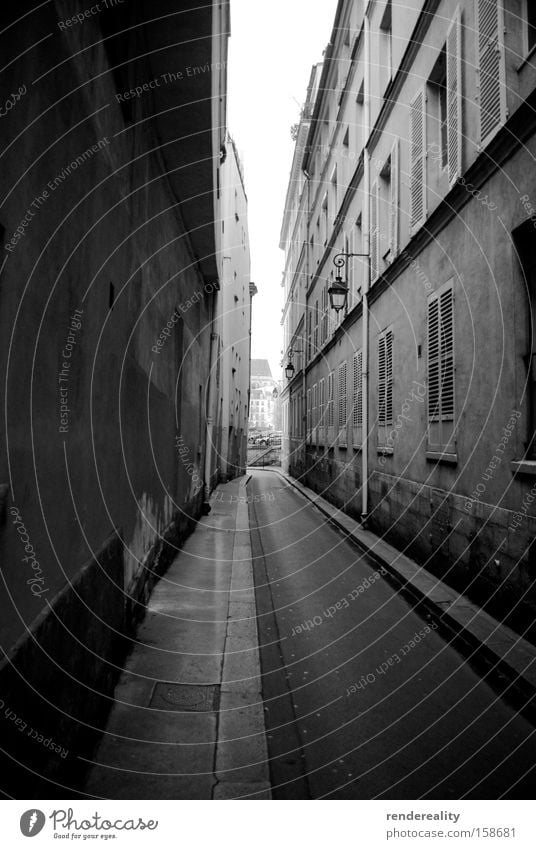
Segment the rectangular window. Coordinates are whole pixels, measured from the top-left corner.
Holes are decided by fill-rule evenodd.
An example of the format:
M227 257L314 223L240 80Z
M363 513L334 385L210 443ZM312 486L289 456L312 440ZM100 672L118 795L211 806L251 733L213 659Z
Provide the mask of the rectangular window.
M432 137L429 141L429 148L432 153L432 163L439 163L442 169L446 169L448 162L447 108L447 48L445 44L441 50L435 63L428 81L429 112L431 120Z
M327 416L327 425L330 429L334 427L334 373L330 372L328 376L328 393Z
M323 378L319 381L318 402L318 420L319 432L318 437L320 444L323 444L324 440L325 412L325 379Z
M420 90L412 102L410 108L410 225L412 234L421 226L426 217L426 99L424 90Z
M362 414L363 410L362 403L362 351L357 351L353 357L353 427L354 429L362 427Z
M536 45L536 5L533 0L525 0L525 15L526 21L527 43L527 51L531 52Z
M380 241L379 234L379 190L378 183L376 182L372 185L370 204L371 202L370 219L370 264L371 282L375 282L378 277L379 271L379 245Z
M387 0L380 25L381 37L380 49L382 58L381 75L383 81L382 92L389 83L392 76L392 4L391 0Z
M336 218L338 211L339 206L338 187L337 167L335 166L331 179L331 209L330 224L333 224Z
M307 417L307 434L308 438L310 437L312 424L311 426L311 389L308 389L306 399L307 397L306 419Z
M316 428L318 424L317 414L318 416L318 385L315 383L313 387L312 413L312 427Z
M476 0L477 16L478 60L478 98L480 118L480 143L485 146L505 120L506 116L504 50L502 4L501 0Z
M347 447L347 426L348 422L347 411L347 363L344 362L339 365L338 372L338 441L339 447Z
M314 316L314 341L313 356L315 356L318 351L319 345L319 307L318 300L315 301Z
M325 247L327 245L328 235L328 194L326 193L323 200L322 205L322 231L323 243Z
M346 427L347 419L347 365L345 361L339 365L338 374L338 426L340 430Z
M454 453L453 443L455 400L454 328L454 300L452 284L450 282L429 298L428 306L428 361L427 366L429 447L433 449Z
M399 238L399 139L396 139L391 150L390 163L390 196L389 227L389 238L391 257L392 259L398 254Z
M459 7L448 31L446 45L446 92L447 160L449 184L453 185L461 174L462 162L462 89L461 84L462 78L461 35L461 15Z
M380 427L392 426L393 416L393 335L392 330L387 330L378 337L378 423Z

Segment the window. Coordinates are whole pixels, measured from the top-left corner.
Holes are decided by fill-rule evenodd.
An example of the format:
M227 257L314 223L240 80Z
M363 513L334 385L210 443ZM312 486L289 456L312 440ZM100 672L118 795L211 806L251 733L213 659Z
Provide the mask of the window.
M462 78L461 55L461 17L459 7L448 31L446 45L446 120L447 130L446 135L447 161L449 184L453 185L461 173L462 161L462 93L461 82Z
M314 343L313 356L315 356L318 351L319 345L319 305L318 298L315 302L314 315Z
M425 192L426 180L426 102L424 90L420 90L412 102L410 108L410 225L412 234L421 226L426 217L426 196Z
M318 411L318 385L315 383L313 387L312 413L312 427L316 428L318 424L318 417L317 419Z
M328 376L328 392L327 415L327 425L329 428L333 428L334 424L334 373L330 372Z
M390 163L390 195L389 226L389 240L391 256L393 258L397 255L399 243L399 140L396 139L391 150Z
M321 324L321 343L325 343L327 339L328 335L328 323L329 307L328 284L326 283L322 291L322 301Z
M319 429L318 436L319 443L323 445L324 439L323 434L323 430L325 423L324 416L325 418L325 379L323 378L319 381L318 388L318 425Z
M527 43L527 51L531 52L536 45L536 5L533 0L525 0L525 15L526 21Z
M340 430L346 427L347 417L347 365L345 361L339 365L338 374L338 426Z
M378 183L376 182L372 185L370 204L371 202L370 219L370 264L371 282L373 282L378 278L379 272L380 234L379 233L379 190Z
M354 429L362 427L362 351L357 351L353 357L353 409L352 413L353 419L352 423Z
M338 211L339 206L338 189L338 184L337 169L336 165L332 173L331 182L331 220L330 222L332 225L336 218Z
M325 247L327 245L328 235L328 194L326 193L323 200L322 205L322 229L323 241Z
M435 139L431 140L430 148L432 152L432 162L439 162L441 168L446 168L448 161L447 111L447 70L446 45L444 45L435 64L428 82L430 103L430 110L432 117L432 133L435 129Z
M478 74L480 125L480 144L485 145L504 121L506 116L504 58L502 4L501 0L477 0Z
M391 228L391 196L392 192L391 185L391 156L389 156L380 173L379 190L378 226L379 232L379 252L380 256L387 264L391 259L391 240L390 236ZM385 237L389 231L389 238Z
M387 330L378 337L378 423L380 427L392 426L393 414L393 335L392 330Z
M454 381L454 299L452 285L450 282L431 296L428 303L428 417L429 445L431 449L453 452L455 388Z
M339 434L338 439L340 448L347 446L347 363L344 362L339 365L338 374L338 424Z
M309 436L311 431L311 389L307 389L307 406L306 410L307 422L307 436Z
M354 276L354 266L355 258L348 256L346 264L346 284L348 288L348 293L345 310L345 316L353 306ZM347 233L344 233L343 242L343 251L347 254L353 252L353 246L351 246L349 237Z
M389 84L392 76L392 4L391 0L387 0L380 26L381 35L380 52L382 59L381 75L382 81L385 81L382 90Z

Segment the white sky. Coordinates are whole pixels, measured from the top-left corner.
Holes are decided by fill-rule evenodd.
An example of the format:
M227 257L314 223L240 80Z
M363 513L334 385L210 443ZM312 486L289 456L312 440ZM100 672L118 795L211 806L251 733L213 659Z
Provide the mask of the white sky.
M322 53L331 36L337 0L272 0L267 4L254 0L231 0L231 36L229 46L229 84L228 125L244 164L246 189L249 203L249 230L252 268L251 277L260 292L253 300L252 357L269 359L274 378L279 379L282 342L281 311L283 304L282 274L284 266L284 254L279 248L279 239L294 145L290 135L290 127L299 120L300 106L304 101L312 65L322 60Z

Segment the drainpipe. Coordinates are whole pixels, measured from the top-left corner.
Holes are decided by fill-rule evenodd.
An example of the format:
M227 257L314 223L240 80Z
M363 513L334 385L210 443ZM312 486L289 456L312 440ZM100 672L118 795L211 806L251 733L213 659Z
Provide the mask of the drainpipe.
M368 149L370 130L370 22L366 11L364 19L364 135L365 142L364 149L364 192L366 201L364 208L364 252L368 255L365 266L362 297L362 416L362 499L361 520L363 527L367 526L369 506L369 451L370 445L369 420L369 297L371 262L370 248L370 154Z
M208 386L206 412L206 430L205 461L204 479L205 487L204 498L205 502L204 506L204 510L210 509L208 504L211 491L211 484L213 453L214 449L213 441L214 437L214 419L217 414L217 410L215 413L215 406L217 359L219 344L219 337L216 331L217 327L216 323L217 321L216 300L217 292L212 295L212 304L211 309L212 313L211 322L211 326L212 330L210 340L210 369L208 381Z

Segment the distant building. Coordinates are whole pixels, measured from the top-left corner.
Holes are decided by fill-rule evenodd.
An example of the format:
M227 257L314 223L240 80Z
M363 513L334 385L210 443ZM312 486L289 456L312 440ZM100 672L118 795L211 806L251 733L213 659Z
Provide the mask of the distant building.
M275 429L277 407L279 400L279 390L277 382L274 380L268 360L264 359L252 359L251 364L250 403L249 428L260 430L271 430Z
M219 311L218 322L221 340L219 366L220 404L221 416L217 441L218 459L218 477L225 481L245 472L247 456L248 403L250 379L250 353L252 296L255 290L250 283L250 256L247 215L248 210L242 166L233 140L228 134L225 146L225 157L221 167L222 216L221 223L221 290L219 294Z
M440 0L403 4L387 1L340 0L317 86L315 67L298 133L282 231L285 252L284 363L299 349L284 397L287 464L291 472L433 570L501 612L515 608L518 620L533 625L536 602L533 586L536 566L536 278L534 252L536 209L536 84L534 3L509 0ZM339 254L365 254L343 258L342 281L349 286L346 308L337 313L329 307L329 291L338 273L333 260Z

